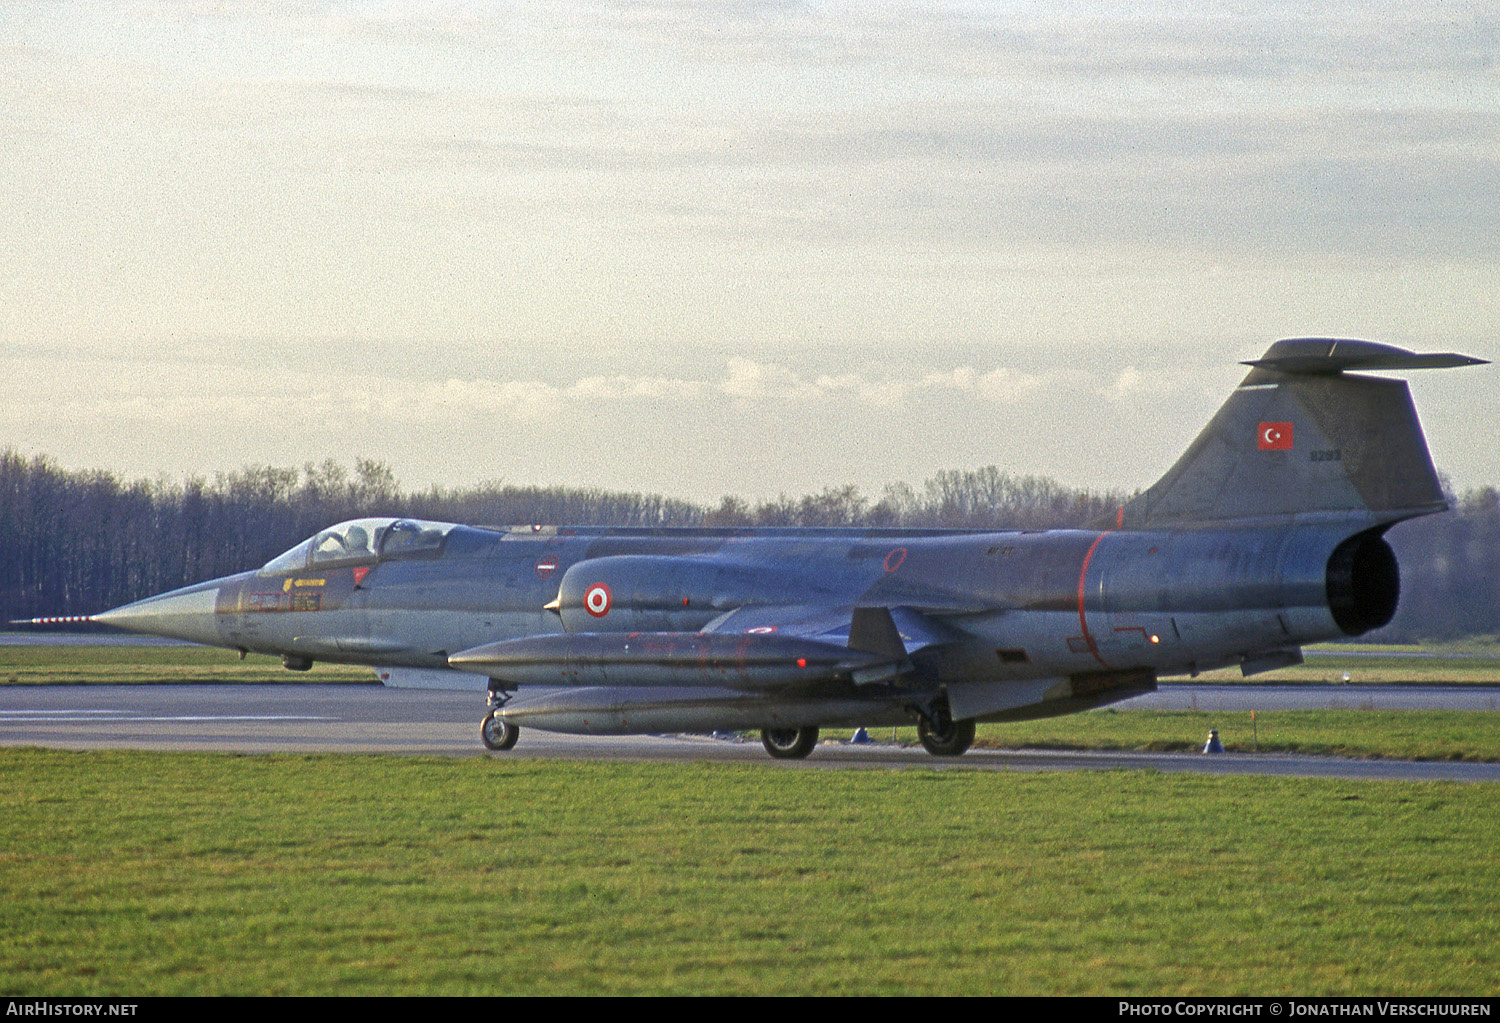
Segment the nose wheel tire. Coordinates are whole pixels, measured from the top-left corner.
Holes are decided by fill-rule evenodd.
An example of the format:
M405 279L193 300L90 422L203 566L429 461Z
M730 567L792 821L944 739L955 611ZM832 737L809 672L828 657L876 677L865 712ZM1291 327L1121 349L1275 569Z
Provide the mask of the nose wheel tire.
M960 756L969 749L975 737L975 723L972 719L955 722L944 712L935 723L924 717L918 719L918 736L924 748L933 756Z
M503 719L496 712L492 712L484 718L481 727L481 736L484 746L491 751L507 751L514 746L519 736L519 728Z
M799 759L807 756L818 742L819 731L816 727L797 728L765 729L761 734L763 744L768 753L774 758L783 759Z

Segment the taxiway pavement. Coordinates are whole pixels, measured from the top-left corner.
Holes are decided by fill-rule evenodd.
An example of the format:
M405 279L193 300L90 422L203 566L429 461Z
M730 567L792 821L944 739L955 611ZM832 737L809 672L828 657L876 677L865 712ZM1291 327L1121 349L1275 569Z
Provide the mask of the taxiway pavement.
M804 761L770 761L759 742L695 736L585 737L524 730L514 750L488 755L479 742L478 724L484 712L484 699L476 693L389 689L378 685L289 683L268 685L0 686L0 745L79 749L189 750L248 753L318 752L640 761L708 761L773 763L790 769L905 767L1034 770L1144 769L1179 772L1415 780L1500 781L1500 764L1366 760L1262 754L1183 754L972 750L960 759L933 758L920 748L882 742L864 746L825 741ZM1244 690L1262 710L1287 709L1273 689L1300 690L1292 706L1304 706L1308 687L1173 686L1129 705L1197 706L1201 709L1235 709L1219 689ZM1424 707L1444 707L1444 694L1399 692L1430 687L1365 687L1383 692L1382 700L1408 701ZM1369 705L1376 695L1345 690L1322 695L1353 709ZM1479 691L1480 709L1494 709L1495 690Z

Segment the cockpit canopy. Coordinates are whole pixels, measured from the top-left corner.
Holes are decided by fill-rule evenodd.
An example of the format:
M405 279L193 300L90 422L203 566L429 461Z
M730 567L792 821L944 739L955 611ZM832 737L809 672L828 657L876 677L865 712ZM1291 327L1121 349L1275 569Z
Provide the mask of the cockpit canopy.
M322 531L269 562L258 571L259 575L280 575L304 569L366 564L403 557L434 555L439 552L453 524L411 519L366 518L344 522Z

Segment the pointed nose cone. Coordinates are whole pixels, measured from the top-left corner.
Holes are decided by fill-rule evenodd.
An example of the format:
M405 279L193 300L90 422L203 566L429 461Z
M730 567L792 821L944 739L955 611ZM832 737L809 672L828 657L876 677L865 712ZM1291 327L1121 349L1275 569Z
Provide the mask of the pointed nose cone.
M217 610L220 592L231 579L216 579L148 598L92 616L93 621L131 632L142 633L212 645L224 645Z

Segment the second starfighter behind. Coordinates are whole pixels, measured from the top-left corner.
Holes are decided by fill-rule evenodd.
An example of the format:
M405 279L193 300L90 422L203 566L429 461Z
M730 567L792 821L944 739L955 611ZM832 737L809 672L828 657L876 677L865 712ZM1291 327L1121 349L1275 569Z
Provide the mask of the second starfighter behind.
M1447 508L1405 383L1364 373L1464 366L1482 361L1454 354L1422 354L1362 341L1302 338L1271 345L1193 444L1156 484L1091 529L1011 532L851 529L488 528L376 517L335 525L256 570L192 586L93 616L111 626L281 657L294 670L319 660L375 666L388 684L483 690L490 701L480 734L490 750L510 749L522 727L591 734L757 729L772 757L802 757L814 748L820 728L912 723L933 755L959 755L972 744L976 723L1065 714L1151 691L1159 678L1237 664L1247 674L1300 662L1302 644L1359 635L1390 622L1399 596L1399 566L1383 535L1394 523Z

